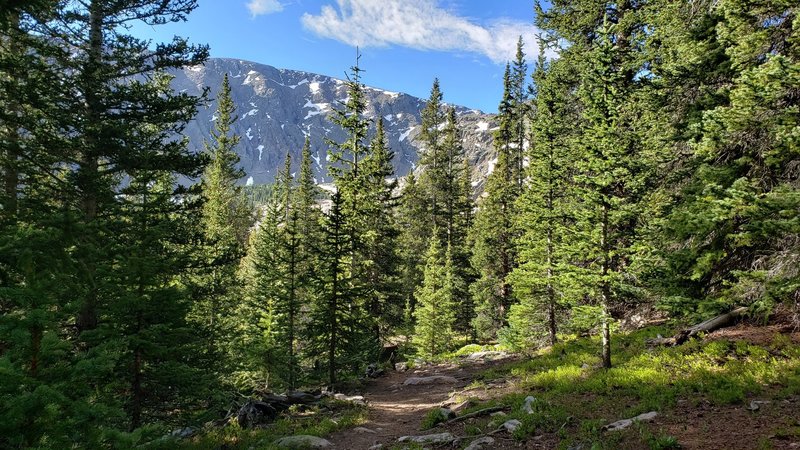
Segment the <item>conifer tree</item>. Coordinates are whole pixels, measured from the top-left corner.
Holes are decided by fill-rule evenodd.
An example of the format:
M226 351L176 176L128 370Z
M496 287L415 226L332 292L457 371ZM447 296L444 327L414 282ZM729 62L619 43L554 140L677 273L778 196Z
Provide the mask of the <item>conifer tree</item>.
M401 266L401 291L405 307L406 320L410 323L412 318L411 314L415 308L416 302L414 293L422 281L422 268L424 264L424 255L427 250L425 237L429 229L427 225L429 216L427 212L425 192L419 184L413 171L407 175L401 193L398 210L398 225L401 231L399 238L399 247Z
M647 173L646 162L638 152L638 144L622 119L624 111L622 105L626 90L630 86L623 69L619 46L611 41L615 28L606 20L599 31L599 40L592 45L587 56L587 72L579 93L584 108L583 115L585 122L582 139L585 153L577 165L580 172L577 178L578 196L584 203L577 213L578 244L583 250L586 260L591 261L582 276L593 297L597 299L600 309L599 317L602 336L602 363L605 368L611 367L611 308L635 291L630 282L630 262L634 255L633 239L635 235L642 191Z
M700 135L689 163L693 176L680 193L678 204L666 222L667 235L680 244L680 250L667 258L677 287L691 287L678 292L681 296L699 304L680 304L689 310L718 311L737 305L753 305L755 310L767 313L776 302L797 303L797 274L785 268L798 266L792 248L796 248L798 197L798 189L790 167L795 164L800 147L796 138L798 117L796 89L800 64L800 44L797 20L797 7L784 2L759 2L758 6L738 1L717 4L709 15L716 20L715 34L707 42L695 40L691 49L713 48L730 73L714 74L727 76L728 84L713 85L717 104L699 104L706 107L699 125Z
M389 331L393 325L398 323L402 320L403 303L398 292L399 273L397 244L398 236L395 213L397 200L394 193L397 184L392 163L394 155L388 147L385 134L383 119L379 117L375 135L371 143L369 152L364 161L360 186L364 203L363 257L365 286L369 286L367 305L367 311L374 322L373 327L376 339L380 340L385 332Z
M210 159L201 179L201 190L205 201L200 224L206 247L201 255L203 268L198 280L194 281L197 286L199 301L195 302L193 319L205 329L206 353L209 363L219 365L224 351L221 347L226 340L232 324L226 323L234 310L239 262L244 255L245 246L252 218L252 212L241 189L236 183L244 174L237 166L239 158L235 151L240 137L231 133L231 125L236 122L235 106L231 98L227 73L223 78L217 100L216 120L211 135L212 142L205 142L206 152Z
M441 247L451 246L455 269L459 279L468 280L472 277L466 241L472 217L470 170L466 161L454 108L444 108L442 101L443 95L437 78L433 84L430 96L422 113L421 131L418 138L422 145L419 159L420 175L407 182L404 197L401 218L406 224L403 251L408 257L404 273L410 277L406 279L406 297L410 306L414 304L411 294L421 282L421 259L431 238L439 239ZM467 330L472 308L469 293L463 287L458 295L462 300L459 307L459 327ZM435 228L439 231L437 237L430 234Z
M354 358L355 348L359 343L358 335L364 332L359 329L361 316L360 305L356 303L357 293L353 288L350 272L351 263L350 236L347 231L345 217L342 212L342 197L338 191L333 194L331 210L327 215L323 230L324 236L319 269L319 285L320 293L312 307L309 327L307 352L310 359L315 361L314 365L322 371L330 387L335 388L342 372Z
M520 36L518 41L515 59L512 63L510 77L510 112L512 116L512 147L511 156L512 178L517 185L518 191L522 189L524 177L524 164L527 127L526 127L529 111L529 106L528 102L529 92L526 82L528 71L528 66L525 58L523 38Z
M426 259L423 282L416 292L417 307L414 313L416 321L414 340L419 354L428 359L452 348L453 328L456 318L456 303L454 299L456 279L451 256L449 249L443 254L442 249L437 239L431 239L431 243L425 255Z
M559 312L575 300L576 293L570 289L570 265L580 255L570 255L568 245L574 220L572 210L578 207L573 189L574 163L572 150L575 143L575 124L581 121L574 105L578 102L571 93L576 83L567 59L548 62L541 53L534 74L535 112L531 126L531 146L527 154L529 162L526 172L527 181L516 204L518 212L514 226L520 232L516 244L519 266L513 270L510 280L519 303L511 306L509 317L509 329L505 338L518 347L529 348L538 344L546 334L551 345L556 343Z
M472 264L479 277L471 286L475 304L475 315L473 325L479 337L483 339L491 339L506 323L508 310L512 302L511 286L507 278L515 266L514 231L513 225L514 215L514 205L517 195L517 185L514 175L513 148L514 116L512 110L510 68L507 64L504 81L505 88L499 115L500 127L495 133L495 148L497 152L497 162L486 183L485 196L479 202L471 237L472 247Z

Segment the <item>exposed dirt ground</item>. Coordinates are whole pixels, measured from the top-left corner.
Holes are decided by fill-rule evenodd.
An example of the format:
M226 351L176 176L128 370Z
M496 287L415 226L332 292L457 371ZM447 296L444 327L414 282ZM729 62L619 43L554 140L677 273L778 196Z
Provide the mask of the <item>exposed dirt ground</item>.
M452 401L452 396L464 391L477 375L494 366L510 362L511 358L492 361L465 361L460 364L434 365L404 372L391 372L387 375L371 381L357 394L365 396L369 409L368 422L361 427L375 432L347 430L336 433L326 438L339 448L356 450L367 449L376 444L382 444L388 448L397 443L399 437L409 435L420 435L443 432L439 429L420 431L421 422L429 411ZM457 383L446 383L426 385L402 385L408 377L425 377L433 375L444 375L456 378ZM469 397L489 397L485 392L481 393L470 390ZM496 394L506 393L509 389L497 386ZM514 447L492 447L494 448L522 448L514 445Z
M451 406L462 398L475 398L483 400L499 397L519 390L514 379L503 379L469 386L483 372L490 368L512 362L512 357L499 360L486 362L465 361L459 364L429 366L405 372L392 372L381 378L369 381L358 394L364 395L369 407L368 422L362 426L370 431L345 430L330 436L329 440L341 449L368 449L377 444L383 444L383 448L392 448L400 437L406 435L421 435L448 431L457 436L466 436L465 423L459 423L424 431L419 428L428 411L443 405ZM748 399L745 404L717 406L702 398L680 399L675 407L661 412L647 427L654 434L674 435L683 449L713 450L720 449L800 449L800 396L773 396L772 388L768 388L758 396ZM766 324L743 323L711 333L705 339L742 340L763 345L772 341L779 333L795 343L800 342L800 331L784 317L779 317ZM494 435L495 443L485 448L498 449L526 448L547 449L557 448L559 440L555 435L537 435L523 442L515 441L507 434ZM431 375L447 375L457 379L457 383L403 386L403 382L410 377L422 377ZM622 439L619 449L646 448L636 430L628 429L631 439ZM755 411L749 410L750 400L769 399ZM564 430L569 433L577 432L578 423L570 423ZM576 402L588 405L594 404L591 398L574 398ZM460 441L461 446L468 444L469 440ZM604 419L612 420L623 419L609 417Z

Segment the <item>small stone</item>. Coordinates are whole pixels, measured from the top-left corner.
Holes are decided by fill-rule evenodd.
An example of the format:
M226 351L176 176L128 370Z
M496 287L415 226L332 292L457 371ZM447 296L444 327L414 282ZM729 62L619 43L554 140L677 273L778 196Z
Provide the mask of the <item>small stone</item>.
M486 436L486 437L479 438L471 442L465 450L478 450L482 449L487 446L489 446L496 441L491 437Z
M752 400L749 405L748 410L752 411L756 411L759 410L762 405L765 405L770 403L770 401L758 400Z
M481 351L468 355L466 359L471 361L480 360L493 360L503 358L507 356L507 353L498 351Z
M368 448L368 450L379 450L383 448L383 444L376 444Z
M590 367L587 363L583 363L581 367L582 370L586 370L590 368Z
M421 444L442 444L451 443L455 441L455 437L449 432L442 433L418 436L404 436L399 438L397 442L407 442Z
M306 435L297 435L295 436L288 436L277 440L275 443L279 448L294 449L316 449L329 448L333 446L333 444L325 439L314 436Z
M444 408L439 408L439 413L443 420L448 420L452 419L456 417L456 413L451 410L451 409L442 407Z
M365 427L356 427L352 429L353 432L360 433L365 433L374 434L377 432L375 431Z
M534 413L532 405L536 402L536 398L532 396L529 396L524 399L523 407L522 409L528 414L532 414Z
M503 423L502 428L505 428L508 432L512 433L518 429L522 424L519 420L515 419L511 419Z
M334 394L334 399L351 403L361 406L366 406L365 400L363 396L347 396L339 393Z
M395 370L397 371L404 372L408 370L409 369L408 364L407 362L400 362L395 364Z
M504 412L502 411L498 411L490 414L490 417L500 417L508 415Z
M646 422L654 420L658 413L654 411L646 413L644 413L630 419L625 419L614 422L603 427L603 431L616 431L621 430L627 428L636 422Z

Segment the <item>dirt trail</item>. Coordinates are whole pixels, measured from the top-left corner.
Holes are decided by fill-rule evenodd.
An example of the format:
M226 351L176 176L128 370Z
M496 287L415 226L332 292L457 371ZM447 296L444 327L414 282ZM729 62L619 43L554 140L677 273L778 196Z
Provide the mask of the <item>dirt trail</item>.
M491 367L508 362L509 358L491 361L464 361L459 364L429 366L405 372L390 372L385 376L368 382L358 394L364 396L369 408L368 422L361 426L373 432L355 429L340 431L326 438L339 448L356 450L367 449L377 444L390 448L400 436L434 433L442 430L420 431L420 425L428 411L438 407L454 393L462 391L477 375ZM426 377L434 375L450 376L456 379L457 383L442 383L426 385L402 385L406 379L412 377Z

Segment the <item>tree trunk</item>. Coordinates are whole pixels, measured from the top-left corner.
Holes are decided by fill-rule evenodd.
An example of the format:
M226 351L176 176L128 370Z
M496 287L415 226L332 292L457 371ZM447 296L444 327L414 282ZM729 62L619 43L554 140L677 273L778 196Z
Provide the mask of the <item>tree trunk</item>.
M78 183L81 195L81 207L84 217L85 224L91 224L96 220L98 209L98 196L99 166L96 154L96 148L99 144L93 133L97 133L97 128L100 121L100 102L95 90L102 81L98 71L102 63L103 23L102 1L95 0L90 4L90 22L88 60L85 69L83 90L85 98L86 119L88 124L88 130L83 130L86 134L86 143L78 170ZM76 325L79 332L94 329L97 325L97 290L95 281L96 269L93 255L88 255L85 264L88 286L88 291L76 319Z
M749 310L745 307L739 307L729 312L722 314L696 325L680 331L672 337L651 339L646 342L650 345L661 345L674 346L682 344L691 338L702 332L711 332L717 329L725 327L733 323L745 313Z
M609 303L611 299L611 291L608 279L608 275L610 268L610 263L609 228L608 205L604 198L603 200L602 211L602 226L601 247L603 254L601 297L602 313L602 320L601 324L602 330L602 367L607 369L612 367L611 354L611 335L610 330Z

